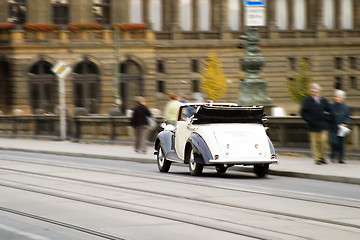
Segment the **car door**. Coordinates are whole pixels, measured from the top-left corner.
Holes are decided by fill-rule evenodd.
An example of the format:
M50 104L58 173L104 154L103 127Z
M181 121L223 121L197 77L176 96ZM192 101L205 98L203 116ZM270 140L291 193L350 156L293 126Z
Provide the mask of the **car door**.
M191 123L188 121L178 121L177 128L175 131L175 149L177 154L180 159L184 160L185 148L186 143L188 138L192 132L192 131L189 130L188 125Z

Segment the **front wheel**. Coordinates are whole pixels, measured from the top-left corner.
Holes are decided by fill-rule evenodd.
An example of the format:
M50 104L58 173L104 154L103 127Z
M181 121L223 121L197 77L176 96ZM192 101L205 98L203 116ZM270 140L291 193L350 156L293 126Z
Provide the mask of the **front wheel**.
M254 173L260 178L261 178L265 177L267 173L269 168L269 164L260 164L262 165L258 164L260 165L254 165Z
M159 146L157 152L157 162L158 168L160 172L168 172L172 163L172 162L166 159L165 154L161 146Z
M186 155L186 159L188 160L189 164L189 168L190 174L194 176L198 176L202 174L203 168L204 166L201 164L195 162L195 158L194 154L195 154L191 146L190 149L187 150Z

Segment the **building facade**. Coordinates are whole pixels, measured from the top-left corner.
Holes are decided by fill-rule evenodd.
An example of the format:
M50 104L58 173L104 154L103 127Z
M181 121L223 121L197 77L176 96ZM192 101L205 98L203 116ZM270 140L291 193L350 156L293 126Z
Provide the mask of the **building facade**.
M107 114L120 99L122 113L132 108L132 98L138 94L146 97L150 106L162 109L167 100L167 94L171 92L182 93L189 101L197 101L201 92L200 75L206 59L211 52L215 52L222 63L228 84L226 95L220 101L237 102L240 93L241 81L246 77L240 65L245 56L245 50L236 47L243 42L239 37L245 33L245 10L243 0L29 0L0 0L0 110L5 114L12 114L17 111L24 114L56 113L59 100L58 81L51 69L59 60L66 62L74 70L66 79L66 104L69 115L79 107L92 114ZM359 65L360 53L360 0L267 0L266 5L266 25L260 28L262 55L266 62L260 75L267 83L267 90L273 105L284 108L287 114L298 114L299 105L292 101L287 90L288 83L296 78L302 59L309 64L309 74L313 82L319 83L323 87L322 94L331 100L334 90L341 89L347 92L347 104L358 108L360 101Z

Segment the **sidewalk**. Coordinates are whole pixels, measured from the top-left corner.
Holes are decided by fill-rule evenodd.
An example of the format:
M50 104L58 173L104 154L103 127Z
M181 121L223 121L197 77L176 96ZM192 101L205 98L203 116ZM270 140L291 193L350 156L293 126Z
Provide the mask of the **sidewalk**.
M149 145L147 154L139 154L134 152L131 144L107 144L85 143L77 143L66 141L54 141L38 140L22 139L0 138L0 150L12 150L45 153L49 153L61 155L76 156L91 157L107 159L132 161L156 164L156 158L153 153L154 149ZM347 183L360 184L360 154L353 154L349 160L346 160L347 164L337 164L329 162L327 165L316 165L313 160L309 157L309 151L305 153L304 150L296 152L296 149L277 149L279 163L270 165L269 175L274 175L295 177L330 181ZM234 169L241 171L252 171L252 168L244 167L235 167Z

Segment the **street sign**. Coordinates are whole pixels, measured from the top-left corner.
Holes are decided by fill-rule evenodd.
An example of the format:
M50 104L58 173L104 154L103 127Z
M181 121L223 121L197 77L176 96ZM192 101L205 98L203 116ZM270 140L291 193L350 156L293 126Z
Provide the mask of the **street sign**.
M265 0L246 0L245 3L246 6L265 6Z
M246 7L246 9L245 14L246 12L245 18L246 22L246 26L265 26L265 8L263 7Z
M265 26L265 0L246 0L245 3L245 25L248 26Z
M71 67L66 64L66 63L62 61L58 61L52 68L51 70L60 78L64 78L72 71Z

